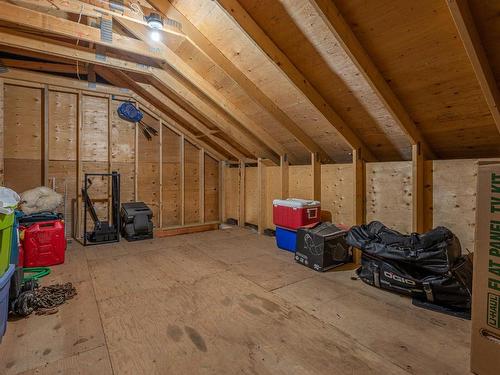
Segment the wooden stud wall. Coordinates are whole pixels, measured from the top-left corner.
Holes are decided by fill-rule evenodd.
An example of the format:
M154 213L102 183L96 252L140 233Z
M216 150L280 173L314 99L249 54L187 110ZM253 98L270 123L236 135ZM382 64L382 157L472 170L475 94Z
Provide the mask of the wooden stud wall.
M457 235L461 242L463 251L473 251L476 195L477 160L442 160L425 162L424 209L425 222L433 222L433 227L441 225L448 227ZM364 222L378 220L390 227L405 233L411 233L413 221L413 174L412 162L388 162L366 163L366 178L361 177L365 184L366 218ZM334 223L352 225L356 223L354 192L355 178L353 164L321 164L322 198L322 209L330 212ZM264 166L263 170L264 202L261 209L265 212L247 214L247 218L258 218L260 213L263 217L263 228L258 228L261 233L265 228L274 229L272 214L272 200L281 198L280 166ZM239 168L231 168L225 165L223 182L225 191L226 218L237 218L239 201ZM311 166L290 166L290 197L310 199L312 195ZM245 211L254 211L259 202L255 187L257 182L252 176L254 167L246 167ZM257 224L251 219L251 224ZM249 199L249 195L256 197Z
M351 164L325 164L321 166L321 175L322 183L321 198L322 209L330 212L332 216L332 222L350 225L355 224L353 198L353 170Z
M7 83L0 85L0 142L5 138L6 147L2 147L1 162L6 164L5 185L19 192L41 185L45 182L62 194L67 191L66 228L75 228L77 238L81 236L83 225L82 203L78 199L84 172L106 173L115 170L121 174L121 202L143 200L151 206L155 216L155 228L176 228L182 226L184 213L188 224L219 222L219 161L186 140L150 109L145 109L145 122L159 131L160 136L148 141L137 128L135 124L125 121L119 117L116 110L126 97L115 97L104 90L92 92L67 87L46 85L9 79ZM94 178L90 193L100 217L106 220L109 214L109 195L110 187L106 179ZM75 224L72 216L75 209L79 214L79 224ZM186 209L182 209L183 195L187 196ZM187 158L187 165L182 167L183 158ZM6 126L1 127L3 116ZM187 181L182 180L183 171ZM185 154L180 154L185 145ZM0 180L5 173L0 172ZM92 225L89 217L88 224Z
M256 225L258 224L258 201L259 197L258 186L258 167L246 167L245 174L245 196L244 194L245 202L245 223Z
M184 146L184 163L185 167L184 182L184 197L185 201L184 206L184 224L190 224L201 223L200 218L200 165L199 163L201 150L186 140Z
M412 167L411 162L392 162L378 163L366 163L366 222L377 220L392 228L405 233L412 233Z
M139 184L138 200L144 202L149 205L153 212L153 222L155 227L159 228L160 198L160 164L159 160L160 148L160 142L159 137L155 137L151 140L147 140L139 131L138 150L138 158L139 162L138 171L138 186ZM154 128L159 132L159 119L154 117L146 112L143 121L146 124Z
M219 164L217 160L205 154L204 163L204 211L204 222L214 222L219 220L219 182L220 178L219 173Z
M162 156L162 200L163 198L162 222L164 226L177 226L181 225L181 185L180 181L181 177L181 137L172 130L165 128L162 134L163 141Z
M42 119L43 93L41 87L28 87L5 84L4 89L4 175L5 185L20 193L24 191L41 185L43 181L42 170L42 159L43 153L42 136L43 130Z

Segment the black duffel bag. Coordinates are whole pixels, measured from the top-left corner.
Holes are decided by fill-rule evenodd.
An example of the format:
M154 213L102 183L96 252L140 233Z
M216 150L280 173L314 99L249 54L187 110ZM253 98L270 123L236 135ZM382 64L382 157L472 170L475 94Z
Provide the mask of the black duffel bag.
M356 271L360 279L366 283L373 286L400 294L402 294L438 305L459 309L470 309L471 297L470 290L458 280L454 277L452 273L444 275L432 274L410 266L385 260L363 253L361 260L361 267Z
M423 234L414 233L410 235L404 235L394 230L390 229L378 221L374 221L366 225L354 226L348 233L346 241L349 245L362 250L363 253L394 262L407 264L435 274L445 274L449 272L451 267L461 255L461 247L459 241L451 231L444 227L438 227Z

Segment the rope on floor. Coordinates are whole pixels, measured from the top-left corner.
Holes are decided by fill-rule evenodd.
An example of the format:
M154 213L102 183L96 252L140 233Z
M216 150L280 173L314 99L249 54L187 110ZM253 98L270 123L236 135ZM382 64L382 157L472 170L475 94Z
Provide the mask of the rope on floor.
M57 312L58 310L57 306L62 305L65 301L73 298L78 293L71 282L63 284L56 284L40 287L36 280L30 280L24 284L21 292L19 296L12 304L12 311L16 314L22 316L27 316L34 312L38 315L53 314Z

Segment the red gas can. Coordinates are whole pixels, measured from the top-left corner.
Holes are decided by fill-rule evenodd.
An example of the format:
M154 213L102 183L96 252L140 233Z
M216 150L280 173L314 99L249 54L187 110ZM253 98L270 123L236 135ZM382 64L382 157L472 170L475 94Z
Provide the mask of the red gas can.
M289 229L297 230L298 228L318 223L320 220L320 202L318 201L290 198L285 200L281 200L277 199L273 201L273 221L275 225Z
M54 265L63 263L65 258L66 243L64 227L64 222L61 220L50 220L52 221L37 222L22 228L24 231L22 244L24 252L24 267L41 267Z

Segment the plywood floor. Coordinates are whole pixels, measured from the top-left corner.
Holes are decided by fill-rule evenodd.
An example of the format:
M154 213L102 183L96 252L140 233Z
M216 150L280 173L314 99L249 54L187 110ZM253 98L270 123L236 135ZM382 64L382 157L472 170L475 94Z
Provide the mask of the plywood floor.
M276 249L272 238L259 236L246 229L232 229L138 242L85 248L73 243L68 250L66 264L55 267L46 282L72 281L78 289L78 296L62 307L56 315L35 316L9 323L7 333L0 347L0 374L264 374L468 374L470 322L415 308L406 298L382 292L351 279L352 271L317 273L293 262L291 254Z

